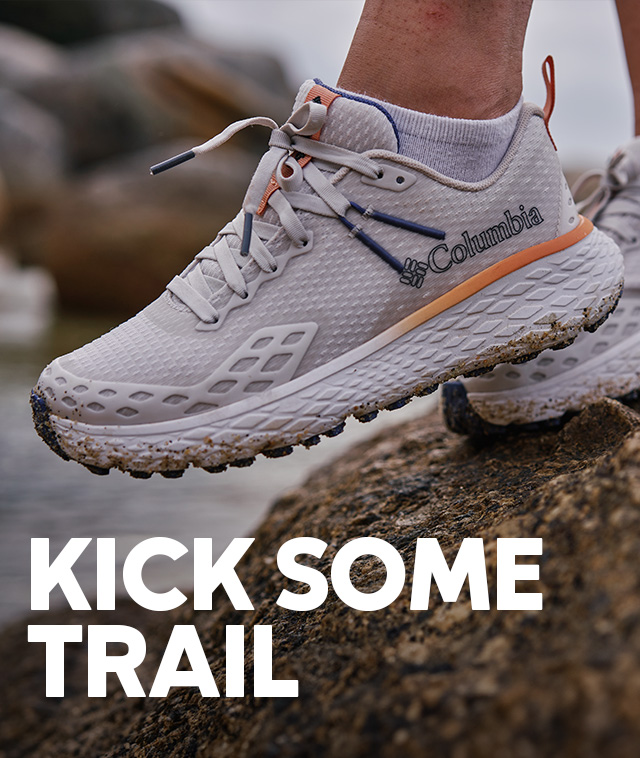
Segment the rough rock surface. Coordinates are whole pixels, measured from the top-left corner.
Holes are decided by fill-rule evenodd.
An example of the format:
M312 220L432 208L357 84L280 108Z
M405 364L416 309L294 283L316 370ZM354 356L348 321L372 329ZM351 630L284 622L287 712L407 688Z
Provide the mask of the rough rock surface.
M45 623L97 623L130 623L146 632L149 653L140 677L147 689L173 623L196 623L219 688L223 687L224 624L274 624L274 677L300 679L299 699L202 699L197 691L174 689L166 699L126 699L114 681L107 699L87 699L82 653L72 658L67 679L70 696L60 701L43 699L44 646L27 644L24 624L9 628L0 640L1 660L16 662L2 700L1 731L4 758L87 756L198 756L215 758L270 756L411 757L436 756L511 758L541 756L625 758L638 755L640 732L640 417L615 401L602 401L575 418L562 431L474 444L445 431L437 417L420 418L355 449L331 467L318 471L303 488L278 500L260 528L239 572L256 611L234 613L224 596L216 596L214 612L179 611L154 618L126 606L111 614L49 614ZM464 536L485 538L492 611L471 611L466 588L458 602L443 604L434 589L430 611L409 611L409 586L391 607L371 614L350 610L332 592L318 611L297 614L277 608L275 600L284 584L273 560L279 545L295 536L316 536L330 543L323 560L313 562L327 573L336 550L352 537L373 536L387 540L402 553L410 577L415 540L420 537L438 537L450 564ZM495 539L502 536L544 538L540 582L518 589L543 592L545 608L539 612L495 611ZM378 588L385 574L377 560L363 559L353 566L352 579L361 590Z

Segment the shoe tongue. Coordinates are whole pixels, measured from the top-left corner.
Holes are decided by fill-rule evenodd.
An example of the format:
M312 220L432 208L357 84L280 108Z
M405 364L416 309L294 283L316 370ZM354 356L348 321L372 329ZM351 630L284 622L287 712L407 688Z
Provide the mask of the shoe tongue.
M382 149L394 152L398 152L398 142L397 131L394 121L383 105L360 95L334 90L324 85L317 80L306 80L300 89L294 103L294 111L306 102L314 100L327 106L327 118L319 136L320 141L342 147L358 153L373 149Z
M394 121L381 104L372 101L363 96L333 90L314 80L307 80L301 87L294 103L294 111L306 102L314 100L327 106L327 117L319 136L320 141L341 147L359 153L374 149L382 149L394 152L398 151L397 131ZM208 285L214 293L224 289L225 282L220 266L216 261L208 259L200 262L200 271L208 281ZM272 209L268 208L262 217L265 222L278 224L278 217ZM232 247L239 251L239 241L231 237L229 241ZM180 307L172 295L173 303Z

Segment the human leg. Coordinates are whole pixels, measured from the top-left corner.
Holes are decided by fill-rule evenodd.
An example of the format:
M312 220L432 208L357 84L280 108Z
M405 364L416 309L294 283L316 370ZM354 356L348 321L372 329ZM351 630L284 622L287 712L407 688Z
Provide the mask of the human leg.
M522 93L522 51L532 0L404 0L400 3L390 0L367 0L338 83L339 87L371 96L413 110L460 119L493 119L506 113L516 105Z
M620 22L626 57L632 88L634 103L634 112L635 118L634 131L636 135L640 134L640 44L640 4L635 0L616 0L616 6Z
M366 95L384 103L397 127L400 153L420 161L449 177L465 181L481 181L496 169L509 147L520 115L522 83L522 46L532 0L472 2L461 0L446 3L439 0L411 0L400 4L384 0L367 0L339 81L339 86L349 91Z

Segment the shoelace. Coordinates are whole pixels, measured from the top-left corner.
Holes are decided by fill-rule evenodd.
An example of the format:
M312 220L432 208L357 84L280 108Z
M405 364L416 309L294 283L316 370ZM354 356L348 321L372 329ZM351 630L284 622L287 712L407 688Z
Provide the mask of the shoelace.
M151 168L151 174L157 174L220 146L240 130L250 126L261 125L272 129L268 150L260 161L246 194L242 209L236 218L224 227L214 241L200 252L181 276L176 276L166 287L199 318L206 323L217 323L220 314L210 301L216 280L202 272L202 261L216 261L229 288L241 298L246 299L249 293L243 269L251 258L264 273L276 273L279 264L265 244L281 227L296 247L305 248L310 238L296 212L300 210L340 220L351 234L400 273L404 266L345 216L351 209L365 217L438 239L444 239L444 232L363 207L347 199L314 163L313 158L335 170L351 169L371 179L380 178L382 169L373 159L341 147L324 143L313 137L318 135L326 121L327 107L312 100L299 107L281 128L269 117L254 117L236 122L208 141ZM280 227L258 218L265 208L265 200L278 216ZM312 189L312 193L301 191L304 182Z
M579 177L572 188L573 194L577 196L593 179L599 179L598 184L588 196L577 204L578 211L596 223L598 227L614 238L621 245L637 242L637 230L640 225L640 182L637 174L621 169L626 154L621 152L614 155L606 169L586 172Z

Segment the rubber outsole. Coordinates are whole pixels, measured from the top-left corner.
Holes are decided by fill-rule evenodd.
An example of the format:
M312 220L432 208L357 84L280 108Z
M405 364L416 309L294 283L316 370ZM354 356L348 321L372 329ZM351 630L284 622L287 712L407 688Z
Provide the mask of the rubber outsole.
M559 430L581 411L567 411L559 416L534 422L519 424L498 425L482 419L472 407L468 399L465 387L460 381L446 383L443 387L443 401L442 406L445 423L451 432L475 438L536 433ZM640 387L623 395L610 398L624 404L632 404L640 398Z
M396 410L408 404L414 397L428 395L436 391L442 383L444 387L445 421L452 431L473 436L504 434L512 430L513 425L504 427L486 422L473 411L466 397L466 392L462 383L449 381L417 387L414 392L389 403L382 403L379 407L364 414L350 413L340 423L296 443L308 448L318 444L323 436L330 438L339 435L344 430L346 418L351 415L364 423L371 421L377 416L379 409ZM51 413L44 397L34 390L31 394L31 404L35 428L42 439L55 453L65 460L70 460L70 456L65 453L51 422ZM113 466L136 478L148 479L153 473L160 473L164 478L173 479L181 477L188 467L151 472ZM256 458L252 456L230 461L221 465L201 467L209 473L221 473L229 466L239 468L250 466ZM594 332L603 324L617 305L622 293L621 288L612 299L610 309L595 321L581 327L584 331ZM257 453L269 458L279 458L293 453L294 445L271 447L267 445ZM559 427L563 423L561 419L551 419L546 421L517 426L519 431L537 431ZM102 476L109 473L111 469L77 461L92 473ZM490 371L503 361L475 368L463 375L474 376ZM532 360L540 354L540 349L514 358L510 363L517 364ZM563 349L574 341L575 336L549 345L549 349Z
M497 425L483 419L473 408L468 399L466 390L462 382L454 381L443 384L442 406L444 419L447 426L452 432L474 438L503 436L512 433L535 432L547 431L560 428L575 414L565 413L563 416L525 424Z

